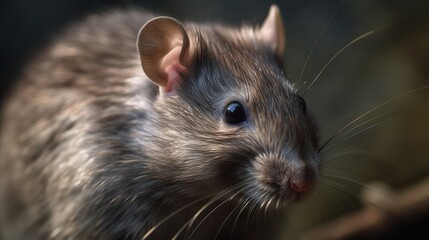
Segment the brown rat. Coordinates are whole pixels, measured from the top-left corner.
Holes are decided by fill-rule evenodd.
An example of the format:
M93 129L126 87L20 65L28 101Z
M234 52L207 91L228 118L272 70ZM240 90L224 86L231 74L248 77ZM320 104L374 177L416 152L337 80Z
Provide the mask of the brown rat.
M259 220L254 221L253 213L263 211L281 215L283 207L312 189L319 175L318 139L317 128L308 114L303 100L284 76L281 61L285 43L283 26L278 8L273 5L268 16L260 28L245 26L236 28L213 24L181 23L169 17L154 18L150 13L134 10L118 11L91 17L62 34L50 47L35 58L23 74L21 81L7 104L4 112L1 139L1 229L6 239L171 239L263 239L274 238L276 217L268 218L258 214Z

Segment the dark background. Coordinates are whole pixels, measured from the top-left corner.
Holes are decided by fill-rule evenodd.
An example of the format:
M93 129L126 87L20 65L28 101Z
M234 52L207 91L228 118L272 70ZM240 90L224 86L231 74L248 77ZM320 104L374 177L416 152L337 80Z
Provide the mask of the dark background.
M389 27L360 41L344 51L327 67L318 80L305 95L310 111L313 112L321 127L322 139L327 139L339 129L357 116L385 100L412 89L429 84L429 1L419 0L350 0L346 1L330 0L322 1L314 0L254 1L239 0L235 1L220 0L216 1L200 0L157 1L71 0L1 0L0 5L0 32L1 82L0 101L4 100L19 77L19 73L30 57L47 44L68 25L83 19L86 15L107 11L112 8L141 7L180 19L204 22L212 21L237 25L244 23L261 24L268 11L270 4L277 3L282 12L287 38L285 66L291 81L300 86L302 82L310 83L331 57L339 50L355 38L368 31L385 25ZM371 127L372 122L358 127L344 136L345 141L333 149L325 167L336 176L338 187L322 183L309 200L292 208L285 227L285 238L296 239L314 226L360 207L359 194L361 187L374 180L382 181L399 190L429 175L429 154L426 148L429 144L429 91L421 91L409 97L402 98L363 119L368 120L376 114L382 114L381 120L394 116L393 120ZM427 218L421 217L389 235L389 240L393 236L409 236L428 227ZM324 27L325 29L310 59L301 81L299 81L304 63L312 46ZM355 148L352 153L346 151L349 147ZM391 141L387 139L403 139L398 141ZM358 135L346 139L359 131ZM326 25L331 16L333 21Z

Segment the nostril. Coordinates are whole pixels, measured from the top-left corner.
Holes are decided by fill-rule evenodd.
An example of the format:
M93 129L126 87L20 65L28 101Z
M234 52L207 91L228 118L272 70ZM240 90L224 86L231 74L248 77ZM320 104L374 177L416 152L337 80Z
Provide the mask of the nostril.
M306 186L305 180L301 177L293 177L290 182L290 188L295 191L297 192L301 192L305 191L306 187L305 184Z
M312 190L314 186L315 185L313 181L297 180L292 180L290 183L290 188L295 191L298 192L308 192Z
M289 183L289 187L293 190L297 192L307 192L312 190L315 185L315 181L313 178L305 176L306 175L300 174L298 175L294 175L291 179Z

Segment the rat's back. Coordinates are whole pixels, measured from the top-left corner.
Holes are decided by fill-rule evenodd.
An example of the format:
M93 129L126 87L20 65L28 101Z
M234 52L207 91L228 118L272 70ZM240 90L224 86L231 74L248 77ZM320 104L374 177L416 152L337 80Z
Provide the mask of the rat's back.
M0 165L1 186L0 191L0 227L5 239L55 239L59 237L58 230L64 236L73 238L78 224L86 224L75 209L85 208L85 193L90 187L91 172L94 168L90 153L96 148L97 138L102 138L96 133L100 126L105 127L104 132L116 132L117 137L125 129L109 129L109 117L125 124L132 116L127 115L127 109L124 105L127 98L139 86L131 87L133 79L142 74L135 44L136 35L143 24L153 16L145 12L134 10L121 10L99 15L90 16L84 21L72 26L66 31L61 33L29 63L18 80L18 84L9 97L2 112L1 126ZM67 225L68 229L55 228Z

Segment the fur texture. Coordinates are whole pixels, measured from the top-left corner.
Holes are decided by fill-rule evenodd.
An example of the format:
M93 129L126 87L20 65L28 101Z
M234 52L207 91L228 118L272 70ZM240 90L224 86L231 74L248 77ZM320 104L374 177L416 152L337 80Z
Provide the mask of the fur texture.
M135 44L137 33L141 26L153 16L142 11L126 10L91 17L63 33L45 50L29 64L3 113L1 135L1 210L1 226L6 239L141 239L149 229L177 209L195 200L203 199L177 214L150 235L151 239L170 239L213 196L229 188L241 185L217 199L198 219L196 224L213 209L221 204L193 234L192 239L214 238L226 219L217 239L224 239L231 234L236 239L266 239L275 232L271 228L248 220L269 201L290 203L298 194L289 189L288 183L298 168L310 182L317 178L319 162L317 154L318 143L317 130L305 109L303 102L283 74L281 63L258 38L252 27L230 28L219 25L200 25L186 22L185 27L191 39L197 43L193 66L189 74L184 76L177 91L177 97L158 98L158 87L148 80L141 68ZM223 110L229 101L240 101L245 108L248 121L242 125L232 126L223 121ZM178 236L183 238L195 228L191 228ZM224 202L230 196L236 196L232 201ZM268 219L266 223L272 225L273 219Z

